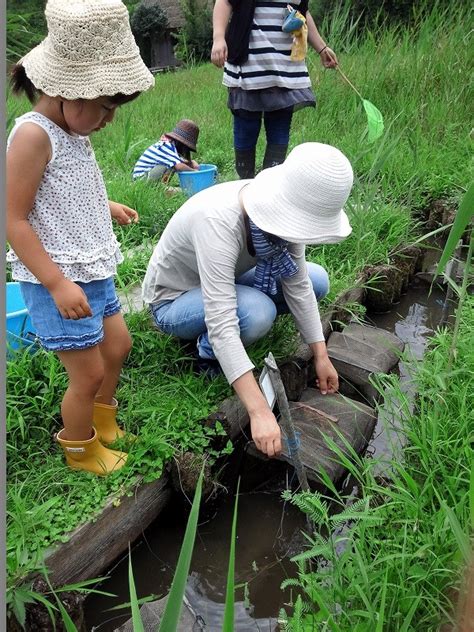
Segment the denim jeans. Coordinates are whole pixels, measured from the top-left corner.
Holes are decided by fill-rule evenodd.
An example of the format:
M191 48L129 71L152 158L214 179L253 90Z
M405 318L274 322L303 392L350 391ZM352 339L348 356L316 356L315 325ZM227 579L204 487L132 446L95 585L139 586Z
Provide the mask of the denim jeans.
M197 345L200 357L207 359L216 359L208 339L202 295L200 287L186 292L174 300L161 303L156 306L151 306L152 315L157 326L163 332L185 340L198 340ZM236 284L237 306L237 314L239 321L241 340L245 347L262 338L270 330L277 315L290 312L284 298L280 281L277 280L277 294L271 297L253 287L255 267L237 279ZM323 298L329 292L329 280L326 270L317 264L307 262L308 273L317 299Z
M233 112L234 136L234 145L235 149L244 151L252 149L256 146L261 127L262 113L265 128L267 144L284 145L288 145L292 118L292 107L287 109L264 112L248 112L242 117L241 110Z

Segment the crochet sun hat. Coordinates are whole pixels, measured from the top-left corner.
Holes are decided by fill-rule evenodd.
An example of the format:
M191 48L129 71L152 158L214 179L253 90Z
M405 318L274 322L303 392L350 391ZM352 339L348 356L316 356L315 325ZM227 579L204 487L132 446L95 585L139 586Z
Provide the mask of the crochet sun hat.
M166 133L167 136L182 143L192 151L196 151L197 142L199 134L199 127L191 120L187 119L183 119L178 122L172 132Z
M66 99L94 99L101 96L113 96L119 93L126 95L144 91L154 85L154 78L143 62L130 28L128 9L120 0L48 0L45 11L48 28L48 33L45 39L20 60L28 77L37 89L49 96L60 96Z
M352 231L348 218L343 209L351 190L353 182L353 172L350 162L344 154L336 148L329 145L311 142L299 145L292 150L283 164L263 170L247 185L242 189L242 198L244 207L251 220L262 230L289 242L310 244L327 243L336 243L346 238Z

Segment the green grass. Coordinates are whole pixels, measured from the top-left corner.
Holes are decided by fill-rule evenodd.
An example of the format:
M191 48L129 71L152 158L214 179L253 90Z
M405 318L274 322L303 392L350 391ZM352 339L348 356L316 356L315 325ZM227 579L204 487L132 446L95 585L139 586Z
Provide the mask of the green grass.
M453 595L459 586L464 566L469 563L471 552L469 535L474 525L473 451L474 419L472 396L474 389L474 297L469 297L462 312L456 357L450 368L448 357L453 333L444 329L436 335L423 361L417 366L412 362L414 393L418 393L414 408L395 377L385 379L385 409L402 421L401 431L407 440L400 460L392 460L382 466L378 459L356 459L356 465L351 467L361 499L346 498L336 494L337 501L330 506L329 499L310 493L287 496L323 529L312 537L308 549L295 558L299 565L298 579L285 582L300 591L299 612L294 611L287 628L291 632L298 630L362 631L377 630L389 632L438 631L441 622L454 623ZM307 561L313 559L313 571L308 570ZM334 530L344 522L348 525L341 531ZM332 537L325 537L320 533L332 533ZM384 471L392 481L381 476Z
M356 184L348 208L354 231L343 244L310 249L310 258L327 267L331 277L331 291L322 308L342 290L351 285L365 265L386 261L391 250L415 235L410 213L431 198L446 193L458 198L470 172L470 105L469 82L471 62L466 14L453 8L448 14L431 13L413 30L390 30L358 35L340 15L320 29L338 54L342 68L364 96L383 112L387 130L381 142L369 147L364 139L365 115L358 99L335 72L323 71L315 55L310 55L309 65L319 107L298 112L293 121L292 145L311 140L333 143L347 154L355 168ZM127 318L135 345L123 373L118 393L121 419L128 429L139 434L142 440L131 449L130 466L105 480L69 471L50 435L60 427L60 402L67 380L56 358L42 352L7 364L8 533L7 546L9 579L14 582L35 565L47 546L64 538L66 533L98 511L109 494L122 492L139 474L150 480L160 475L163 465L177 449L208 451L210 433L198 424L230 390L222 379L210 384L194 376L176 341L153 330L146 314ZM168 198L162 187L131 181L130 172L140 152L183 117L193 117L201 126L198 160L217 164L222 180L233 179L232 123L221 81L222 72L209 64L178 72L157 75L155 89L118 111L115 122L92 139L110 197L138 209L140 224L116 230L127 257L118 272L117 283L122 289L142 280L150 252L170 217L185 199L181 193ZM267 339L254 346L250 353L258 367L269 348L282 357L295 346L289 318L280 319ZM29 108L25 100L8 99L8 122ZM257 148L260 161L264 150L263 139Z

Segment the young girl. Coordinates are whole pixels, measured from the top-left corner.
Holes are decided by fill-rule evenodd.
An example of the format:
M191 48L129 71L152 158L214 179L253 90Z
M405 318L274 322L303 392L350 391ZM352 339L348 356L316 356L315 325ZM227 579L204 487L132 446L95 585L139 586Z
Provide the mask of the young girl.
M118 242L112 230L112 217L121 225L138 221L137 212L119 203L108 201L105 186L88 136L112 121L117 108L153 85L153 77L142 61L130 29L127 9L120 0L84 0L72 3L67 0L49 0L46 7L48 34L44 41L25 56L13 70L12 81L14 93L25 93L34 105L33 110L18 118L8 140L7 163L7 237L12 249L8 254L14 279L20 281L23 297L42 346L56 353L67 371L69 382L61 407L64 426L57 437L70 467L103 475L124 466L127 454L105 447L123 434L116 421L117 403L114 396L122 365L131 347L131 339L120 310L113 279L117 264L123 260Z
M148 147L135 164L133 172L133 179L144 178L151 180L159 180L168 181L174 171L192 171L197 170L199 166L197 162L191 159L190 151L195 151L199 133L199 128L192 120L184 119L177 123L173 131L162 135L159 141Z

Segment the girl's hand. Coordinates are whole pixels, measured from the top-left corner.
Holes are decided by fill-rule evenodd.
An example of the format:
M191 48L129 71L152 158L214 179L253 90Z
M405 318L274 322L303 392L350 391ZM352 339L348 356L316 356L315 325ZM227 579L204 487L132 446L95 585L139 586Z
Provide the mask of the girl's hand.
M334 68L338 65L338 61L336 55L332 49L326 46L320 55L321 62L325 68Z
M227 45L224 37L216 39L214 42L211 53L211 59L212 63L218 67L223 67L227 59L228 51Z
M327 355L320 357L316 357L314 361L317 378L316 380L316 384L322 395L336 393L339 387L338 376L337 372Z
M138 214L135 210L117 202L109 201L109 205L110 211L112 217L118 224L122 225L126 225L132 223L136 223L140 220Z
M197 170L199 169L199 165L195 160L191 160L191 166L192 168Z
M92 316L92 312L87 299L86 295L80 286L64 277L62 280L49 290L62 317L66 319L79 319Z

